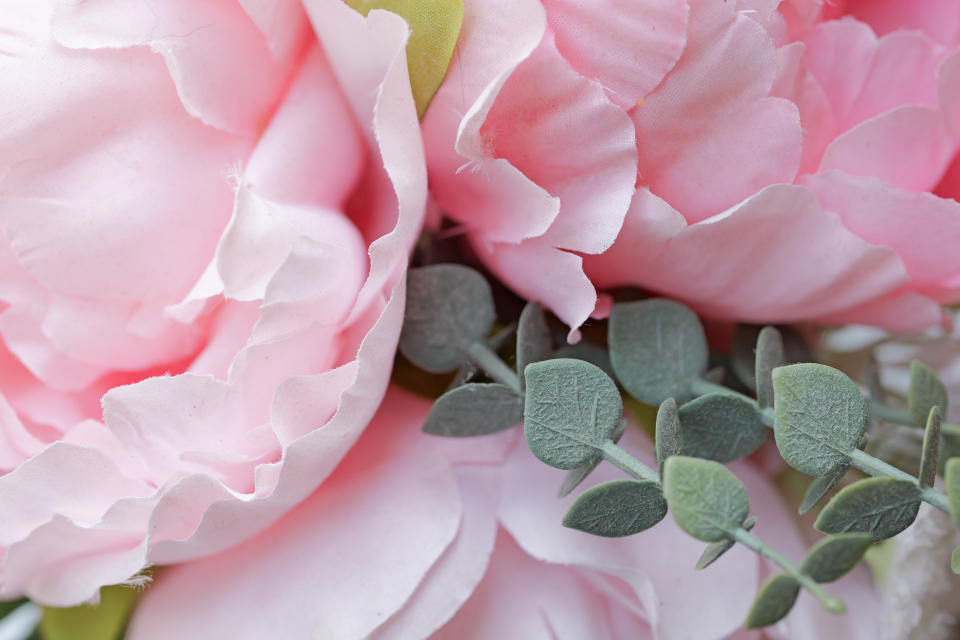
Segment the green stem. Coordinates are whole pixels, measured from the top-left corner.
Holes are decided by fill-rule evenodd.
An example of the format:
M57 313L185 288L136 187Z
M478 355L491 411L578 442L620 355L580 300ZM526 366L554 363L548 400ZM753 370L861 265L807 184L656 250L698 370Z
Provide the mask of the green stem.
M760 407L759 403L753 397L733 390L721 385L702 379L695 379L690 384L690 389L692 393L698 396L706 395L712 393L721 393L736 396L748 402L754 406L761 418L762 423L766 426L772 428L774 423L774 412L772 407Z
M467 353L471 360L491 378L509 387L518 393L522 393L521 382L515 371L511 368L484 342L477 341L468 346Z
M859 449L855 449L850 455L851 464L862 471L874 477L891 477L916 484L917 478L880 459L874 457ZM921 494L922 500L946 513L949 513L948 501L946 496L932 487L923 487Z
M741 527L733 532L733 539L746 546L761 556L766 558L777 564L787 573L795 578L800 584L821 601L828 610L834 613L842 613L846 610L843 601L828 595L816 581L801 571L798 567L777 551Z
M634 457L629 453L610 440L604 443L601 451L604 459L622 470L636 479L650 481L660 484L659 475L652 469Z
M875 401L869 401L868 405L871 416L888 423L911 427L918 428L911 416L907 411L887 406ZM941 432L948 435L956 436L960 436L960 425L957 425L945 423L941 425Z

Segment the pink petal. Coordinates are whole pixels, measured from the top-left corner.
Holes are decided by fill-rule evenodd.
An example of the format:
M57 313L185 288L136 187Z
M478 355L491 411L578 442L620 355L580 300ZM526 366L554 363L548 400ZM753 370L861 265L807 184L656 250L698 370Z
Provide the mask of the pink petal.
M682 212L689 222L697 222L730 206L771 183L792 181L799 165L802 136L796 106L786 100L768 97L776 72L776 53L768 34L756 21L736 12L733 3L716 3L699 0L692 2L687 48L674 70L666 78L661 86L633 111L639 144L641 177L652 190Z
M944 45L952 47L960 44L960 6L952 0L926 0L920 3L913 0L846 0L844 8L845 12L870 25L877 34L882 35L899 30L922 30L929 36Z
M309 637L321 632L336 638L362 638L404 604L456 535L461 508L453 475L444 463L430 454L419 431L425 408L423 401L396 393L387 401L366 438L359 443L322 488L273 527L253 539L219 555L174 568L148 592L136 612L129 633L133 640L152 638L201 637L265 638L282 630L287 637ZM285 595L264 600L264 592Z
M286 60L301 52L303 44L310 36L310 29L302 4L297 0L237 0L266 39L272 53L278 61Z
M625 2L621 0L605 0L587 5L571 0L544 0L549 23L555 34L558 50L577 72L596 81L610 92L612 101L627 110L656 87L677 62L685 46L688 7L685 0L644 0L640 2Z

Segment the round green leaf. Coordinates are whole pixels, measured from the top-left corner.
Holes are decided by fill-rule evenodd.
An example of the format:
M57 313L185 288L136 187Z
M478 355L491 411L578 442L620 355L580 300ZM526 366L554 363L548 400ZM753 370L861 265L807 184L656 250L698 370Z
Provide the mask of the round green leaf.
M735 545L735 540L731 539L723 539L709 544L700 557L696 565L696 570L702 570L709 566ZM756 525L756 517L750 517L741 525L745 530L749 531Z
M530 363L545 360L550 357L552 348L552 339L542 307L535 302L529 302L522 311L518 322L516 350L516 364L518 373L522 374L526 366Z
M591 461L618 429L623 410L621 397L615 383L597 367L582 360L568 359L555 359L530 364L525 368L526 398L524 413L524 432L531 451L542 461L551 466L562 469L574 469Z
M960 545L952 551L951 558L951 567L952 571L956 574L960 574Z
M948 403L948 394L945 386L934 371L929 367L918 360L913 360L910 364L910 377L908 391L908 409L917 427L924 428L931 409L935 406L940 406L943 415L947 415Z
M603 347L587 340L582 340L576 344L565 344L556 349L551 355L552 358L567 358L583 360L591 363L603 370L609 377L614 378L616 377L613 371L608 351Z
M740 528L749 513L749 498L743 485L734 474L717 462L682 456L674 456L666 459L664 475L664 493L671 512L679 527L694 538L708 542L713 542L731 537L733 532Z
M787 574L782 573L773 575L765 581L758 592L744 625L748 629L762 628L774 624L787 615L792 608L799 594L800 584L795 578Z
M562 522L564 526L599 536L608 537L619 537L633 535L654 526L664 518L667 512L667 507L661 486L654 482L623 479L604 483L591 488L579 496L571 506Z
M658 468L662 477L665 461L668 457L682 454L681 428L680 418L676 402L673 398L668 398L662 402L657 412L655 430L655 445Z
M410 270L408 275L406 309L399 347L405 357L422 369L434 373L443 373L455 370L468 360L467 351L472 343L483 340L489 332L496 318L490 286L481 274L470 268L453 264L440 264Z
M933 485L937 474L940 442L940 436L942 420L941 415L941 410L939 406L933 406L930 410L927 418L923 441L920 468L918 477L921 487L929 487Z
M523 397L505 385L493 383L470 383L454 388L438 398L432 407L423 426L423 431L433 435L453 437L470 437L499 432L521 423L523 419Z
M679 408L680 438L684 455L715 460L722 463L742 458L759 448L766 436L766 429L756 408L752 403L739 396L723 393L710 393L690 401Z
M949 510L956 525L960 528L960 457L952 457L947 462L945 468L945 482L944 486L948 501Z
M662 298L614 305L609 319L609 344L612 366L622 384L633 397L655 407L669 397L685 400L690 396L689 383L705 372L708 364L708 348L703 328L695 313L682 304Z
M886 477L876 477L859 481L844 488L827 504L816 520L815 528L825 533L870 532L877 541L891 537L901 532L915 520L920 504L921 489L913 482Z
M810 511L821 499L827 495L830 491L849 470L850 466L847 462L847 464L842 464L826 475L815 477L808 487L805 493L798 511L801 516Z
M842 464L846 464L850 454L858 445L867 425L868 416L865 402L857 387L846 375L834 368L814 363L806 363L778 367L772 372L776 399L774 429L777 447L786 462L803 473L816 476L829 474Z
M576 468L569 471L565 477L558 491L558 497L562 498L568 495L594 471L603 459L602 455L598 455L586 463ZM626 420L621 419L620 424L612 437L613 443L618 443L625 431L627 425Z
M820 583L831 582L837 580L853 568L873 541L873 536L869 533L842 533L822 539L810 549L801 567L801 571Z
M772 377L772 370L784 364L785 360L783 340L781 334L775 327L766 326L759 333L756 346L755 373L757 399L760 407L772 407L774 403L774 393Z

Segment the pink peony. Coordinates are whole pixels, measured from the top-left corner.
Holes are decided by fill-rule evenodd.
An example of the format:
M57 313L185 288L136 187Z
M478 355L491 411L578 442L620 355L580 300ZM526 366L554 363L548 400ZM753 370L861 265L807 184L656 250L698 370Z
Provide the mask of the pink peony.
M406 23L393 14L374 12L366 19L339 1L175 0L164 1L0 2L0 123L0 472L0 598L24 594L46 604L67 605L90 599L101 585L126 581L150 564L182 561L219 551L263 529L312 492L340 461L372 417L388 383L402 318L407 257L420 228L426 196L425 166L405 59Z
M573 496L557 501L555 493L565 474L536 461L517 430L475 440L443 440L418 433L430 404L398 391L390 391L375 421L336 471L315 494L262 534L218 555L167 569L136 610L130 631L131 640L195 637L265 638L281 627L290 638L399 638L476 639L623 638L684 640L786 638L791 640L870 639L878 634L878 600L864 566L829 588L847 601L850 614L832 615L807 594L780 626L760 632L737 631L768 568L754 553L738 546L703 572L692 569L704 545L682 533L670 517L640 535L619 539L598 538L559 526ZM758 522L756 530L798 561L807 545L769 482L748 462L732 467L746 484ZM650 462L650 443L630 428L626 446ZM605 463L587 480L590 485L623 475Z
M960 9L954 1L876 0L737 0L647 0L631 3L608 0L588 4L556 0L498 3L468 1L458 55L423 124L431 186L439 204L470 233L470 240L491 269L523 296L542 301L575 330L592 312L603 313L594 289L633 285L681 299L711 316L760 322L863 322L903 331L940 323L940 304L960 297L960 204L951 197L960 195Z

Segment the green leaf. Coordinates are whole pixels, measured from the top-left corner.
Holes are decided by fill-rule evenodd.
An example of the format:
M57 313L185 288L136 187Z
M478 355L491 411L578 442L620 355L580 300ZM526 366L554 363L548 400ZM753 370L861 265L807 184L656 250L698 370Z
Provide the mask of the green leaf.
M662 478L665 460L671 456L682 454L681 426L679 413L674 398L668 398L661 403L656 416L655 439L656 460Z
M773 372L773 382L776 395L774 429L777 446L784 460L794 468L809 475L819 476L829 474L842 464L846 464L851 453L856 449L867 426L868 416L866 404L856 385L844 373L825 365L805 363L778 367Z
M811 548L801 566L801 571L820 583L831 582L837 580L853 568L873 541L873 536L869 533L842 533L822 539Z
M783 573L770 576L759 589L744 625L747 629L755 629L765 627L776 623L788 614L792 608L799 594L800 584L793 576Z
M125 586L112 586L101 588L99 605L83 605L67 608L44 608L40 626L40 633L44 640L119 640L140 594L135 588Z
M785 363L783 339L779 331L771 326L766 326L759 332L756 348L755 373L757 400L760 407L772 407L774 403L774 391L772 377L772 371Z
M521 423L523 419L523 398L507 386L495 383L468 383L453 389L440 396L430 410L423 426L423 432L434 435L452 437L471 437L499 432Z
M661 486L654 482L623 479L604 483L587 490L576 499L566 514L563 521L564 526L599 536L608 537L619 537L632 535L648 529L662 520L668 511Z
M756 355L755 350L759 335L760 327L750 324L737 324L734 331L731 348L730 361L730 367L738 379L751 391L756 391Z
M724 539L710 543L700 557L696 565L696 570L702 570L709 566L735 545L735 540L731 539ZM750 531L755 525L757 520L755 516L751 516L741 525L745 530Z
M945 467L945 482L944 486L948 501L949 510L956 525L960 528L960 457L953 457L948 460Z
M923 428L926 424L931 408L939 405L943 416L947 414L948 406L948 394L945 386L934 371L929 367L918 360L913 360L910 364L910 376L908 392L908 408L916 426Z
M603 457L598 455L586 463L568 472L563 481L558 491L558 497L563 498L569 494L584 480L594 471L603 459ZM612 437L613 443L618 443L625 431L627 425L626 420L622 419L620 424Z
M603 347L587 340L583 340L573 345L567 344L560 347L553 352L551 358L567 358L583 360L595 365L602 370L613 379L616 377L611 364L608 351Z
M682 401L690 397L689 384L705 372L708 364L708 350L703 328L696 314L680 303L663 299L653 299L644 301L618 304L614 305L609 319L609 344L612 364L619 380L631 395L642 402L656 406L670 396Z
M921 487L928 487L932 486L936 478L938 466L941 424L941 411L939 406L933 406L930 410L927 418L923 441L922 454L918 479Z
M465 8L460 0L347 0L349 5L366 16L372 9L385 9L398 14L406 20L411 32L406 49L407 62L412 92L417 108L418 116L422 119L432 98L442 83L453 54L461 28Z
M722 463L742 458L759 448L766 436L766 428L761 421L761 417L752 403L739 396L723 393L710 393L690 401L679 408L680 438L684 455L715 460Z
M708 542L713 542L731 537L734 531L741 527L749 512L749 498L743 484L733 474L718 462L682 456L675 456L666 459L664 475L664 493L671 512L679 527L694 538Z
M490 285L478 272L460 265L442 264L409 270L407 282L407 305L399 347L405 357L422 369L434 373L443 373L455 370L469 359L467 353L470 345L485 338L493 325L495 313Z
M844 488L827 504L816 520L815 528L825 533L870 532L877 541L894 536L904 530L915 520L920 504L921 489L913 482L886 477L877 477L859 481Z
M830 491L848 471L850 467L849 463L842 464L826 475L815 477L808 487L798 510L799 514L802 515L810 511L821 499L827 495Z
M522 375L525 368L529 363L545 360L550 357L552 348L552 340L542 307L534 302L529 302L524 308L520 315L517 332L516 359L517 372Z
M951 567L952 571L956 574L960 574L960 545L953 550L951 557Z
M530 364L525 368L526 400L524 412L524 429L527 442L532 452L542 461L551 466L562 469L573 469L585 464L598 455L606 442L611 440L619 425L623 410L621 398L615 383L597 367L581 360L569 359L555 359Z

